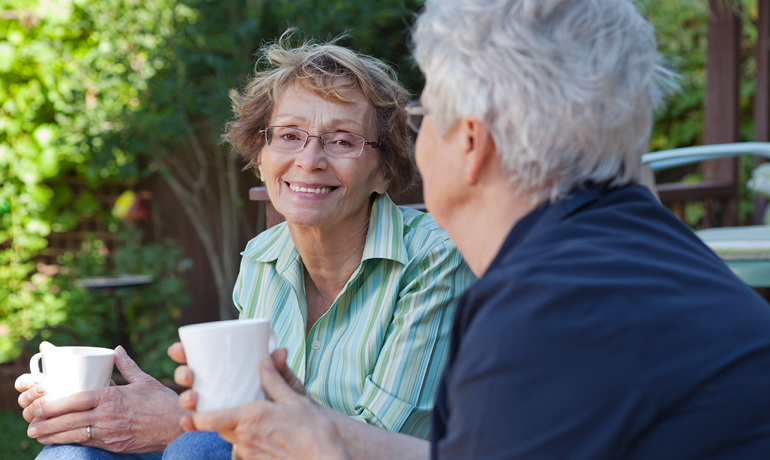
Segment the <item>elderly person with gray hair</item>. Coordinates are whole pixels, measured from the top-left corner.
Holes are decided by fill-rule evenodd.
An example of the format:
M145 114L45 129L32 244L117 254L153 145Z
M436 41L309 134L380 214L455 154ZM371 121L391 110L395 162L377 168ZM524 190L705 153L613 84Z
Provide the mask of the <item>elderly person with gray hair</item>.
M423 177L426 202L437 223L446 229L479 279L460 299L454 319L449 356L438 391L429 443L348 421L317 404L304 391L277 354L261 363L263 385L272 400L252 403L232 412L201 413L182 420L187 429L214 429L236 444L239 459L279 458L592 459L770 459L770 307L743 283L639 182L654 112L672 75L659 65L653 29L627 0L429 0L414 29L415 57L427 80L420 104L410 108L412 126L419 131L415 156Z

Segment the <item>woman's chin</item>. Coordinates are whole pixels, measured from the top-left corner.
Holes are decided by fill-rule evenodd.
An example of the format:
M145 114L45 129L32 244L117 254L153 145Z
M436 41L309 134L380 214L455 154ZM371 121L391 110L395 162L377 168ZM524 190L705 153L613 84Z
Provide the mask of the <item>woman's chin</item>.
M301 227L319 227L331 220L329 216L319 215L318 213L310 212L290 212L285 212L284 217L290 225Z

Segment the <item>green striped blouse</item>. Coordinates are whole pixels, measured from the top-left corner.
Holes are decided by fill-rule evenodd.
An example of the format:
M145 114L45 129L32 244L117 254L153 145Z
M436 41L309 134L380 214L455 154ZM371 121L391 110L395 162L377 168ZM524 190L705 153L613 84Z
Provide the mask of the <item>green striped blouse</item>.
M249 242L244 252L233 296L241 318L269 317L280 346L288 349L288 363L315 400L331 408L377 426L427 439L430 432L430 418L436 387L445 362L451 321L456 299L475 279L447 234L436 225L430 215L409 208L397 207L387 195L380 195L373 204L362 260L330 308L305 336L307 307L304 293L303 266L285 223L267 230Z

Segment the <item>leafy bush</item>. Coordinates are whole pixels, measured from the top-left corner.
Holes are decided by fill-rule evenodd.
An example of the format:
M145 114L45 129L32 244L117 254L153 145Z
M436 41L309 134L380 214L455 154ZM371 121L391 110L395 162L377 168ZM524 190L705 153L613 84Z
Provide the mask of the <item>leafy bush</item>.
M142 234L130 229L122 232L119 239L124 243L115 252L114 256L108 261L103 241L90 238L79 253L62 257L60 275L56 282L65 305L62 309L63 320L59 323L73 330L90 345L112 347L116 346L118 306L122 309L124 317L122 324L127 333L134 358L145 372L158 378L171 378L176 365L166 355L167 347L177 340L177 326L182 306L190 302L180 275L193 266L191 260L183 257L181 248L171 239L159 244L140 244ZM83 289L76 285L76 280L90 277L117 275L121 274L138 274L151 276L156 281L145 287L118 289L113 292Z

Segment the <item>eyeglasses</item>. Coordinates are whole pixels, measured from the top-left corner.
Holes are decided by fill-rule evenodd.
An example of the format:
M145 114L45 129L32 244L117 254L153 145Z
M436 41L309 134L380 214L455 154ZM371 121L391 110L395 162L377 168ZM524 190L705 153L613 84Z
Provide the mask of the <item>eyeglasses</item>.
M423 117L429 113L428 109L422 106L420 101L414 101L409 103L408 103L405 109L407 117L407 125L416 133L418 133L420 128Z
M360 156L366 144L376 149L380 147L382 143L366 141L364 137L356 134L344 132L332 132L313 135L306 131L298 128L278 126L270 126L260 131L265 137L268 146L277 151L295 153L304 150L309 142L310 138L318 138L324 151L331 156L347 158L352 158Z

